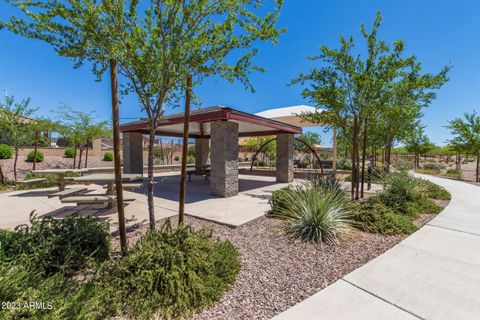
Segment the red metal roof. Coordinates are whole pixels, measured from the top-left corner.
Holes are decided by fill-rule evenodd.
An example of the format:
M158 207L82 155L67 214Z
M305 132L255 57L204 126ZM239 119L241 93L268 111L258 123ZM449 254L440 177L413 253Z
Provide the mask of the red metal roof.
M222 106L214 106L195 110L190 113L190 126L189 135L191 138L200 137L210 137L210 123L218 120L230 121L239 123L239 137L251 136L274 135L280 133L302 134L302 128L281 122ZM162 119L157 127L156 134L164 136L174 136L181 137L183 134L184 113L176 113L178 114L167 115ZM119 127L122 132L139 132L149 134L148 125L148 121L142 120L124 124Z

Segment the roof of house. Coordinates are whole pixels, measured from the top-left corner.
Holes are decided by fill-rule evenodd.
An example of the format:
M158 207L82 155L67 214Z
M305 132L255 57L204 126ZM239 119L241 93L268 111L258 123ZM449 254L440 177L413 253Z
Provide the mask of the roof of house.
M304 127L319 126L319 124L306 121L302 119L299 115L303 113L310 113L321 112L324 110L313 107L305 105L298 105L296 106L284 107L266 110L255 114L256 115L285 123L296 126L300 127Z
M263 117L223 106L214 106L212 107L204 108L191 111L189 125L189 135L191 138L200 137L210 137L210 132L211 122L216 121L231 121L239 124L239 136L243 137L252 136L274 135L280 133L300 134L303 130L300 127L272 119L268 119ZM175 113L177 114L167 115L161 120L156 129L156 134L163 136L173 136L180 137L183 135L184 113ZM149 133L147 120L142 120L123 124L119 127L122 132L140 132L145 134Z

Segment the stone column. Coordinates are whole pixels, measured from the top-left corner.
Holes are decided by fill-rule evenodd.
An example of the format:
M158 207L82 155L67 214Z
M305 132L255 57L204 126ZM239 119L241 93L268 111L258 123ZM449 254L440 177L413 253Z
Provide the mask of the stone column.
M123 143L122 153L123 151L123 172L128 173L143 174L143 134L135 132L123 132L122 136L123 140L122 145Z
M92 155L95 156L103 156L102 153L102 140L101 138L99 139L95 139L92 143Z
M210 186L212 194L223 197L230 197L238 194L238 152L239 126L237 123L226 121L216 121L211 123L211 169Z
M195 165L198 166L204 166L207 164L209 153L209 139L207 138L196 138L195 143Z
M293 169L294 143L294 134L277 134L276 139L276 181L282 183L288 183L293 182L294 178Z

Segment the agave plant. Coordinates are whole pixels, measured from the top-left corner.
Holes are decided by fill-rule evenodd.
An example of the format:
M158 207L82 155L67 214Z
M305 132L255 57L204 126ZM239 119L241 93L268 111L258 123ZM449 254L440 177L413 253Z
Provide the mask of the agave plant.
M283 193L283 197L282 206L278 207L274 215L285 221L284 229L288 235L295 239L300 239L307 242L323 242L327 244L336 244L341 235L350 230L353 224L351 216L353 206L339 186L330 188L306 186L296 186Z

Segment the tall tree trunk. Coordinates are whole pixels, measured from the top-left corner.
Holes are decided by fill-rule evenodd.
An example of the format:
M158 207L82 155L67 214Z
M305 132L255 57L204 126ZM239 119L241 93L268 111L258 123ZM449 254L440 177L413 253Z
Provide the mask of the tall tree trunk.
M387 173L390 172L391 158L392 141L389 139L387 143L385 152L386 152L385 158L386 167L386 171Z
M355 200L355 190L356 170L355 161L356 157L355 150L356 143L355 139L356 133L356 122L357 120L355 115L354 121L352 139L351 161L352 165L351 172L351 201Z
M34 170L36 169L36 165L38 149L39 136L39 132L37 129L35 132L34 152L34 154L32 170Z
M337 164L337 136L336 129L337 128L333 127L333 137L332 160L332 171L334 176L336 176Z
M356 120L355 141L355 145L356 143L355 150L355 162L356 170L355 168L356 173L355 184L355 200L359 200L360 182L360 122L358 116Z
M149 221L150 229L153 230L155 229L155 224L154 201L154 183L153 168L154 164L153 153L153 148L155 137L155 124L153 120L151 120L150 123L149 137L148 154L148 177L147 198L149 214Z
M82 168L81 167L82 157L83 151L83 147L79 147L79 154L78 165L78 169Z
M365 124L363 140L363 146L362 159L362 163L361 190L361 198L364 198L364 191L365 171L365 166L367 149L368 137L368 118L365 119Z
M73 165L73 169L77 168L76 167L76 163L77 151L77 144L74 144L74 150Z
M190 104L192 85L192 77L188 75L186 83L186 97L185 101L184 122L182 152L181 179L179 201L179 216L178 223L179 225L184 223L184 209L186 193L186 180L188 145L189 132L190 110Z
M87 168L88 162L88 154L89 148L89 144L87 141L87 144L85 152L85 159L84 168Z
M0 166L0 181L3 186L5 183L5 179L2 168L1 163Z
M479 182L479 173L480 167L479 169L480 163L480 154L478 153L477 152L476 167L476 182Z
M17 180L17 164L18 158L19 146L17 145L15 145L14 152L15 152L14 161L14 168L13 166L14 174L14 181L16 184Z
M127 250L127 244L125 222L124 211L123 192L121 166L119 121L119 105L117 81L117 69L115 60L110 59L111 92L112 110L113 134L114 161L115 173L115 178L116 198L119 228L120 241L122 254L124 254Z

